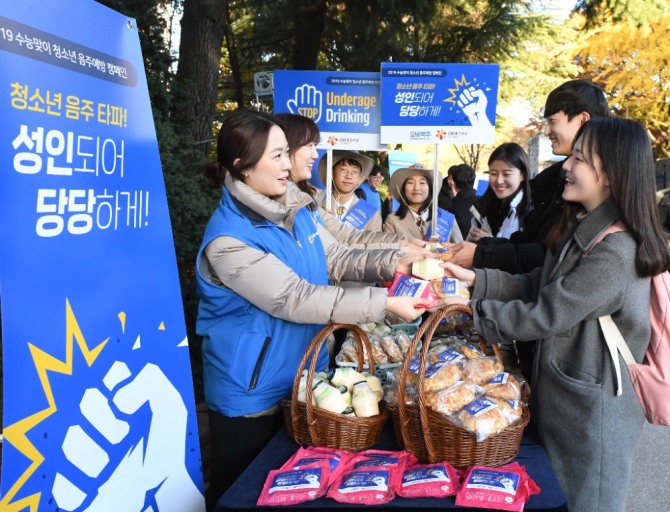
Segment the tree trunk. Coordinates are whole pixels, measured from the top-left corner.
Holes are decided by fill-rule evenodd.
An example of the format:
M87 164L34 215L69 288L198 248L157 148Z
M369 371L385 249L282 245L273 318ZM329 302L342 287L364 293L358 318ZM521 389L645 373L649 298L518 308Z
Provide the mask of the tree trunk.
M212 125L216 110L221 52L226 20L225 15L226 2L219 0L185 0L183 17L181 24L181 35L177 76L178 90L172 118L180 125L202 154L207 155L211 144L212 134Z
M229 63L233 80L235 99L240 110L245 107L244 94L244 90L242 80L242 73L237 45L235 35L232 29L232 21L230 13L230 3L226 0L221 2L224 6L225 16L226 21L224 31L224 37L228 51Z
M298 70L314 70L317 66L317 59L319 51L321 38L325 26L326 10L326 0L313 0L310 2L299 1L293 0L291 3L293 8L294 18L294 36L293 69Z

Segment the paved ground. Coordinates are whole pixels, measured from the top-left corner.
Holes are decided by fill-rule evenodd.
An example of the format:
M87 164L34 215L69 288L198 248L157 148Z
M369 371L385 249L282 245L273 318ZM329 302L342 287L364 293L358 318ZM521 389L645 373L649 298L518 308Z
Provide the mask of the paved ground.
M636 450L626 512L670 512L670 427L654 426L645 423L642 435Z

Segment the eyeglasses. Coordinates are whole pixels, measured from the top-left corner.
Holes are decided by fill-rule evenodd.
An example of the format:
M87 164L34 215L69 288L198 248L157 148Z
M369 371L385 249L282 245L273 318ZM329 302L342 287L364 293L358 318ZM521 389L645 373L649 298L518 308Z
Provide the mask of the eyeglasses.
M361 176L362 172L360 169L348 167L349 168L341 167L335 170L335 174L339 176L345 177L345 176L349 175L353 177L357 177Z
M375 175L369 177L372 179L377 179L381 181L384 179L383 175L379 174L380 175Z

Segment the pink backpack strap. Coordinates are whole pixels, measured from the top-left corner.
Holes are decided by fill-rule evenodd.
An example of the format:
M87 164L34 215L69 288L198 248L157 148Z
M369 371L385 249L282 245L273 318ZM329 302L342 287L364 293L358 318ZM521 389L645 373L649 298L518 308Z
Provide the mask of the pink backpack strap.
M588 255L598 243L602 241L607 235L618 232L625 231L626 227L624 223L620 220L619 220L602 231L584 251L582 255Z

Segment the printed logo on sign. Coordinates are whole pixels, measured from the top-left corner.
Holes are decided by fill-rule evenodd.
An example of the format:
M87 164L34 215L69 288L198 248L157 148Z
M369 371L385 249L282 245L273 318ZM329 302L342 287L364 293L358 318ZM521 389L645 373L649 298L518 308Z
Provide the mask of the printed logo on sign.
M493 125L487 116L486 111L488 104L487 92L491 92L491 88L474 83L476 80L467 81L465 75L462 75L461 80L454 79L454 88L448 88L450 96L443 101L453 105L457 105L468 118L472 126L492 127Z
M158 340L165 349L167 341L172 351L187 347L187 339L175 340L162 322L154 332L128 332L126 313L118 313L118 330L93 344L88 341L68 300L66 300L64 324L64 361L29 343L35 371L25 377L38 379L48 406L40 411L36 403L34 412L4 428L5 440L16 448L31 463L20 478L4 494L0 507L6 506L35 480L49 477L53 499L60 510L74 510L83 507L99 510L125 509L130 502L143 503L155 509L181 510L199 501L201 494L187 472L184 455L196 442L187 431L188 412L182 397L169 378L158 365L150 361L151 348L144 348L140 336L145 336L144 344L150 347ZM39 509L41 498L38 493L25 497L25 504L35 510ZM85 492L85 487L98 489L95 493ZM41 436L34 436L35 429L45 433ZM80 472L87 477L71 478ZM137 477L129 480L123 476L131 474ZM66 429L60 429L60 423L65 423ZM171 451L160 448L170 445ZM130 343L132 351L125 350Z
M318 124L321 119L323 95L315 86L305 83L295 89L293 98L287 101L287 107L291 113L308 117Z
M410 134L410 138L411 140L422 141L429 141L431 138L431 132L429 131L411 131Z

